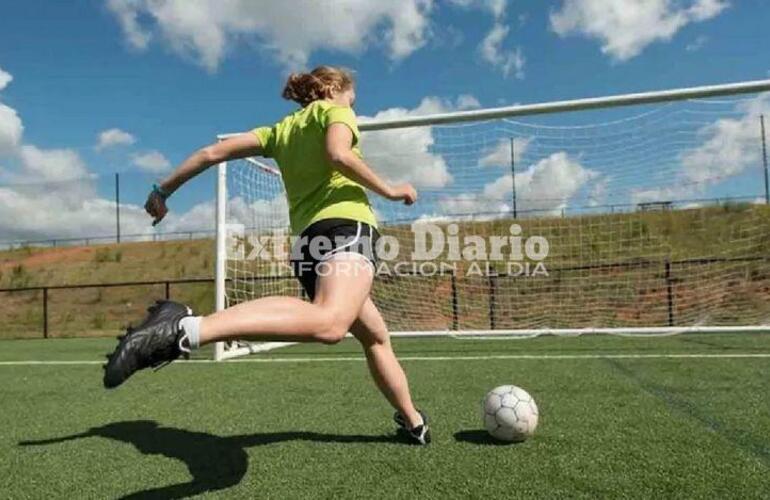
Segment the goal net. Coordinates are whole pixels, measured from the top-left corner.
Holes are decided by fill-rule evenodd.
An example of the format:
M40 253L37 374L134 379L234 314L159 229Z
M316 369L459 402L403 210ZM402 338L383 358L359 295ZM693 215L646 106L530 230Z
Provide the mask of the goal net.
M487 110L473 110L422 117L405 110L390 110L372 118L360 117L363 155L372 168L392 182L413 182L420 194L419 204L409 207L370 195L383 236L373 296L394 335L469 335L476 336L605 333L646 335L701 331L763 330L770 324L770 213L763 117L770 109L769 82L753 83ZM288 266L289 239L287 206L278 168L267 160L252 158L219 166L218 269L218 307L224 307L267 295L303 295ZM274 346L241 344L218 348L219 359Z

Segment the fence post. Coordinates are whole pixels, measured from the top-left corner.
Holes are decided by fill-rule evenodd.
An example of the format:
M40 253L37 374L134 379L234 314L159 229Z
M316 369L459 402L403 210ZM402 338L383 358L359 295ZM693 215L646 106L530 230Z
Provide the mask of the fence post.
M668 256L665 261L665 276L667 288L667 297L668 319L668 326L674 326L675 322L674 313L673 281L671 274L671 264Z
M44 286L43 291L43 330L44 338L49 338L48 321L48 288Z
M497 270L491 270L488 274L488 284L489 306L489 322L491 331L496 329L496 321L495 314L496 304Z
M459 319L457 287L456 278L456 274L455 270L452 270L451 279L451 289L452 311L452 330L457 331L459 328Z
M768 170L768 162L767 151L766 136L765 119L764 114L760 115L760 119L762 139L762 148L763 158L764 176L765 196L766 204L770 205L770 182Z
M167 281L165 283L165 298L166 300L170 300L170 283L171 282Z

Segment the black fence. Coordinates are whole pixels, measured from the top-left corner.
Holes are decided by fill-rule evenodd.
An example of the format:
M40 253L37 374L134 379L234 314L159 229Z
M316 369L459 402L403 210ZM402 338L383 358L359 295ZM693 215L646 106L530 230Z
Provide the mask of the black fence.
M17 294L27 292L33 293L40 296L40 305L42 312L41 322L40 326L43 338L49 338L50 329L49 326L49 308L51 291L63 291L86 290L120 288L131 288L153 286L160 286L163 290L162 297L168 300L173 298L172 293L172 286L180 285L199 284L214 284L214 278L194 278L188 279L143 281L70 285L38 286L0 289L0 293L10 293ZM157 296L153 298L161 298L161 296Z
M104 336L127 325L129 321L140 318L144 308L152 299L174 299L193 304L195 311L204 314L212 311L215 279L211 278L193 278L189 279L143 281L94 284L43 286L0 289L3 294L33 294L32 299L26 302L25 307L39 311L25 327L29 330L39 329L40 335L34 338L50 338L51 334L51 292L67 292L64 306L73 311L82 305L83 315L104 316L105 312L98 310L115 307L100 300L79 300L74 296L76 291L151 287L152 291L131 294L132 299L141 298L129 308L121 309L108 328L100 321L95 336ZM661 292L661 302L655 307L662 312L654 326L683 326L684 322L678 317L677 286L692 286L687 281L686 270L701 266L760 263L765 271L760 279L770 288L769 256L752 257L646 260L548 268L549 279L558 282L567 277L590 271L598 276L603 272L628 272L645 270ZM449 293L432 298L442 304L445 311L446 328L456 331L463 329L463 297L477 301L479 295L485 295L486 324L481 326L494 330L516 328L502 314L506 309L524 304L509 304L513 287L528 288L528 283L518 282L520 277L491 269L487 272L481 290L477 285L469 292L465 279L454 270L439 269L436 274L449 281ZM397 280L423 278L428 275L419 273L379 276L385 283ZM273 280L295 280L290 276L256 276L248 281ZM179 287L190 286L204 286L197 294L191 294ZM386 310L386 319L398 325L397 312ZM22 335L0 334L0 338L30 338L30 332L25 331ZM62 336L80 336L74 322L75 333Z

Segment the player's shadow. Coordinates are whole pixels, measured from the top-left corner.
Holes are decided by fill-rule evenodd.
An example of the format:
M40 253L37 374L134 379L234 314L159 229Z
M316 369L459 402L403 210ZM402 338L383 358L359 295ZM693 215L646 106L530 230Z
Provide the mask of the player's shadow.
M92 437L100 437L131 444L141 453L147 455L155 454L179 460L185 463L192 477L190 481L136 492L122 497L127 499L142 498L176 499L214 491L221 491L236 485L242 480L248 468L248 456L246 448L274 443L299 440L326 443L403 443L397 436L340 435L301 431L266 433L224 437L206 433L161 426L157 422L140 420L113 423L89 429L83 433L44 440L19 442L20 446L47 445ZM131 464L126 464L133 470L141 470Z
M507 442L494 439L486 430L463 430L465 431L460 431L454 434L455 441L478 445L497 446L510 446L518 443Z

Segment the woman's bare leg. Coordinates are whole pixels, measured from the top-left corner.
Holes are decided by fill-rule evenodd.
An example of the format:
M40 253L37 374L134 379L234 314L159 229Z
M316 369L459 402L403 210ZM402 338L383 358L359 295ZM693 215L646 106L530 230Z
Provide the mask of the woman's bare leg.
M370 298L366 298L358 317L351 327L351 332L361 343L366 356L370 372L378 387L394 408L402 414L412 428L421 424L422 420L412 401L406 376L393 351L388 330L380 312Z
M344 338L353 322L357 317L370 292L373 278L373 267L361 258L348 258L349 254L339 254L325 263L330 267L318 280L315 300L311 303L290 297L268 297L246 302L202 318L200 329L200 345L220 341L243 339L262 341L283 341L335 343Z
M386 325L380 313L369 297L373 276L371 266L355 266L356 272L350 272L351 264L360 260L355 257L347 258L342 254L338 257L327 262L331 267L329 275L319 276L315 301L310 303L290 297L269 297L243 303L203 318L201 323L200 344L237 339L268 341L321 342L330 343L338 342L350 331L362 344L371 374L379 388L394 408L402 414L412 427L422 423L421 417L413 405L406 376L393 351Z

